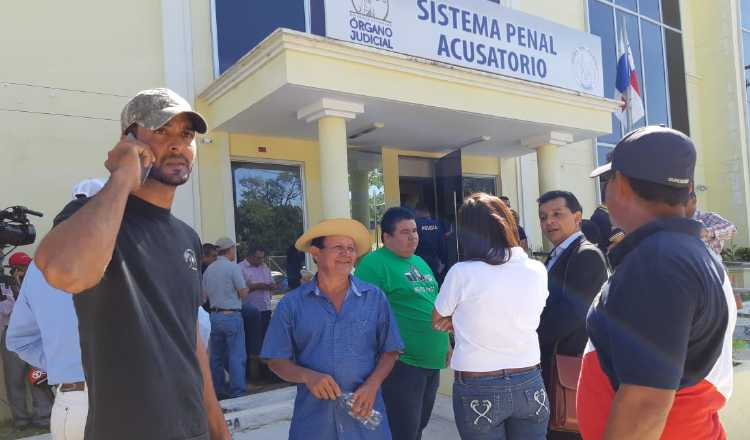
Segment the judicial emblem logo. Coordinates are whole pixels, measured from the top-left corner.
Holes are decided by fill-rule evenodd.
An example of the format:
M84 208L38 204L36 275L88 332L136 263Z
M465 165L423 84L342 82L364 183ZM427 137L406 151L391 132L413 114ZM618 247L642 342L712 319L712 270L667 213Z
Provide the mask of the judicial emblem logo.
M354 12L362 15L380 20L387 21L390 9L389 0L351 0Z
M574 74L577 82L583 89L583 90L590 91L594 90L599 80L599 65L596 58L588 48L584 47L579 47L573 53L571 62Z
M197 271L198 269L197 259L195 253L193 249L187 248L189 249L186 249L183 256L186 263L188 267L192 270Z

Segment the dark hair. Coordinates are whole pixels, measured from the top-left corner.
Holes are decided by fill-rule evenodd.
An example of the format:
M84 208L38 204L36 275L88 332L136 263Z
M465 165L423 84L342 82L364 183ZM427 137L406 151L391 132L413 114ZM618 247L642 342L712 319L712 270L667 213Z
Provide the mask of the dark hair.
M511 254L509 248L519 246L518 230L516 223L510 210L498 197L483 193L475 193L466 198L462 206L458 211L459 237L465 258L471 261L482 261L491 265L499 265L509 261Z
M214 244L208 243L204 243L202 246L202 251L203 255L207 255L211 253L219 251L218 250L218 249Z
M584 235L586 239L590 242L594 244L598 244L601 240L601 232L597 224L592 221L588 219L582 219L581 224L581 231Z
M558 198L564 199L566 206L570 211L574 213L583 211L582 207L580 203L574 194L568 191L558 190L552 190L554 191L549 191L541 195L537 201L539 205L549 202Z
M503 201L510 201L509 197L504 195L500 195L502 196L499 196L499 199Z
M683 205L687 203L690 197L691 190L689 187L681 188L677 188L625 176L635 194L640 198L647 201L666 204L672 206Z
M322 250L325 246L325 238L327 237L316 237L311 241L310 245L316 247Z
M257 244L251 244L249 245L248 246L248 251L247 255L249 256L253 256L256 252L260 251L261 252L266 253L266 249L262 246Z
M392 236L395 232L396 224L404 220L415 220L415 215L411 210L401 207L391 207L383 215L381 221L381 240L384 240L383 235L387 233Z

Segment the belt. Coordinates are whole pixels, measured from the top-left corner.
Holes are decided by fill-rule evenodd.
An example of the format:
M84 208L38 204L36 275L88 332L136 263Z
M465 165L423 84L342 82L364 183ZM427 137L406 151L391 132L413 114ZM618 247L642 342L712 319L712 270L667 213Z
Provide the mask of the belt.
M215 308L211 308L210 311L213 312L239 312L242 310L240 309L233 309Z
M455 375L456 379L465 378L492 377L497 377L520 373L527 372L535 370L539 368L539 364L529 367L504 369L486 372L471 372L455 371Z
M63 392L84 391L85 389L85 382L75 382L73 383L64 383L59 385L58 390L59 392Z

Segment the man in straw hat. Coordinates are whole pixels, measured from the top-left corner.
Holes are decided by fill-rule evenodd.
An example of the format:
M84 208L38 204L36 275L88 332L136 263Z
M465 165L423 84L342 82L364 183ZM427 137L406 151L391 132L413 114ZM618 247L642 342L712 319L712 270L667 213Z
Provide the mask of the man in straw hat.
M214 394L206 351L197 329L197 310L202 297L200 268L201 242L195 231L170 213L177 187L188 181L196 155L195 132L206 133L206 121L181 97L169 89L141 90L122 110L119 142L112 148L104 164L111 176L96 197L73 200L54 221L56 225L40 244L36 259L37 265L51 286L74 294L74 304L78 318L83 367L88 390L89 406L85 434L86 440L160 440L167 439L214 440L230 438L223 415Z
M380 389L381 384L390 372L404 346L398 332L396 322L383 291L350 275L356 259L370 250L369 231L361 224L351 219L331 219L316 225L302 235L295 244L298 250L309 252L316 262L319 270L315 278L286 295L275 309L260 356L268 361L269 367L284 380L299 384L289 439L391 439ZM374 409L383 414L384 420L375 430L369 430L335 401L343 392L355 394L353 413L360 417L368 417Z

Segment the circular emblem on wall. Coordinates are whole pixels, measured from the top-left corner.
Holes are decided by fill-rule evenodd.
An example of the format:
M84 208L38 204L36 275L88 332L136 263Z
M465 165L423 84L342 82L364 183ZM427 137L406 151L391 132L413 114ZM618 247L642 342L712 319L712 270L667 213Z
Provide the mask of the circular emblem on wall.
M572 68L577 82L585 91L591 91L598 84L600 72L599 64L596 58L588 48L584 47L579 47L574 52L572 58Z
M389 13L389 0L351 0L352 5L355 12L366 16L385 21L387 20Z

